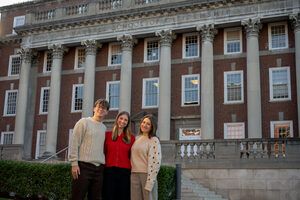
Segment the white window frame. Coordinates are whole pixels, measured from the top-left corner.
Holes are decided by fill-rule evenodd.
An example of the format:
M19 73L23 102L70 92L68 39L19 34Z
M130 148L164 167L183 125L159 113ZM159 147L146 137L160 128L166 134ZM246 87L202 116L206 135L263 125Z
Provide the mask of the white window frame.
M17 108L18 94L18 90L6 90L5 97L4 111L3 116L14 116L16 115L16 111L14 114L7 114L7 109L8 109L7 105L8 101L7 103L8 99L8 93L16 92L17 93L16 96L16 110Z
M234 139L232 138L228 138L228 126L233 125L241 125L243 129L243 133L241 134L243 134L242 138L239 139L244 139L245 137L245 123L243 122L235 122L233 123L224 123L224 139Z
M71 112L74 113L82 112L82 108L81 110L75 110L75 90L76 92L75 88L77 87L81 87L80 86L83 88L84 88L84 84L73 84L72 95L72 101L71 108Z
M4 135L6 135L13 134L12 144L14 144L14 133L13 131L4 131L6 132L1 132L1 143L0 144L3 145L4 141Z
M47 134L46 131L47 130L38 130L37 133L36 144L35 159L38 159L39 158L40 148L40 134L43 133Z
M156 62L160 60L160 42L156 39L152 38L148 38L144 40L144 62ZM148 44L147 46L148 42L157 42L158 44L158 59L156 60L148 60L147 54L148 52L148 48L147 50Z
M108 61L108 66L120 66L122 63L122 49L120 53L121 55L121 63L115 64L111 64L112 54L112 46L119 45L120 45L120 50L121 48L121 44L119 43L110 43L109 46Z
M192 74L190 75L182 75L181 84L182 82L181 86L182 84L181 91L181 106L199 106L200 104L200 74ZM198 81L198 97L197 104L184 104L186 103L185 98L185 78L189 78L187 77L197 77Z
M278 101L284 101L291 100L291 88L290 71L290 67L276 67L274 68L269 68L269 88L270 100L271 102ZM288 96L287 98L275 99L274 100L273 93L273 87L272 76L272 72L278 70L278 71L283 69L287 69L287 74L288 78L287 76L288 86Z
M195 58L199 57L200 53L199 43L200 41L200 37L198 33L186 33L188 34L183 34L182 45L182 58L187 58L187 59L191 58ZM197 36L197 55L195 56L186 56L186 50L185 52L186 46L186 37L188 37L189 36Z
M24 24L20 25L17 26L21 26L25 24L25 15L21 16L18 16L14 17L13 27L12 34L16 34L16 32L14 30L15 27L17 27L16 22L17 24L17 20L22 19L24 20Z
M291 120L285 120L281 121L270 121L270 129L271 133L270 134L271 138L274 138L274 125L279 124L284 124L289 123L290 125L290 136L291 138L295 137L293 135L293 121Z
M241 28L228 28L230 29L225 29L224 32L224 52L225 56L227 54L235 54L242 53L242 32ZM240 39L239 38L240 44L240 51L238 52L227 52L227 42L228 44L227 37L227 32L229 32L230 31L239 31Z
M47 112L43 112L43 104L44 106L43 102L44 104L43 99L45 90L49 90L48 103L48 107L47 111L49 108L49 104L50 94L50 87L42 87L41 90L40 97L40 101L39 114L48 114L48 111Z
M106 100L110 102L110 98L109 93L110 85L113 84L118 84L118 82L120 86L120 81L107 81L106 86ZM118 107L112 107L112 105L110 105L110 110L117 110L119 109L119 105ZM120 92L119 94L119 101L120 99Z
M279 23L274 23L268 24L268 34L269 46L269 50L285 49L288 48L289 44L288 43L288 32L287 23L285 22L281 22ZM272 37L271 28L272 26L276 26L277 25L284 25L285 27L285 45L284 47L280 47L274 48L272 46Z
M44 55L43 71L43 73L47 73L52 71L50 70L47 70L47 63L48 59L47 61L48 55L48 54L52 54L49 52L45 52ZM52 60L51 62L51 68L52 70Z
M21 56L19 55L10 55L9 59L9 63L8 76L19 76L21 68L21 61L20 59L19 74L11 74L12 70L12 63L14 58L20 58L21 60Z
M243 70L239 70L237 71L225 71L224 74L224 104L240 103L244 103L244 85L243 74ZM228 101L228 93L227 89L228 91L227 84L227 75L229 75L230 74L241 74L241 100Z
M143 89L142 104L142 108L157 108L159 105L159 78L144 78L143 81ZM157 80L157 85L158 83L157 90L158 88L157 95L158 93L157 98L157 105L155 106L149 106L145 105L146 103L146 95L145 97L146 93L145 94L146 90L146 82L149 81L154 81L152 80Z
M86 64L86 60L85 59L85 63L84 61L80 67L79 64L79 50L84 50L84 47L77 47L75 51L75 58L74 65L74 69L84 69ZM86 55L85 56L86 58Z

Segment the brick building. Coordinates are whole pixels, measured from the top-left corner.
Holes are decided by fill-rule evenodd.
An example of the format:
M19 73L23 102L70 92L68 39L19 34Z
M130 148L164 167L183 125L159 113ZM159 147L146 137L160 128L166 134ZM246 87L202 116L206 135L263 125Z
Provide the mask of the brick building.
M21 145L24 159L38 158L44 154L52 154L68 146L73 127L80 118L92 115L93 102L99 98L107 98L111 104L111 110L105 121L110 130L115 117L120 110L130 111L133 121L132 129L137 132L140 118L146 113L154 113L158 118L158 133L161 140L295 137L299 137L300 89L300 28L299 24L300 2L295 0L204 1L198 0L111 0L101 1L77 0L69 1L39 0L0 8L0 107L1 119L0 124L1 144L12 144Z

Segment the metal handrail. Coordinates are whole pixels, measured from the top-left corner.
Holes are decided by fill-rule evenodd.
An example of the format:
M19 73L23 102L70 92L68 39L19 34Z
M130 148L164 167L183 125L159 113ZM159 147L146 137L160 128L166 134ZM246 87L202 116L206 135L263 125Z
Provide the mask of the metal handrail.
M41 163L43 163L47 161L53 157L64 151L70 147L68 146L63 149L59 151L47 158L41 161Z

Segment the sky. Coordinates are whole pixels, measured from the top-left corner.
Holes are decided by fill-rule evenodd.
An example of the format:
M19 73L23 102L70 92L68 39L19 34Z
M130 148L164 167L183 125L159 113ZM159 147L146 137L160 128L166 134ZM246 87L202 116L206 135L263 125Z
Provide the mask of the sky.
M0 0L0 7L9 5L18 3L22 3L28 1L33 1L31 0Z

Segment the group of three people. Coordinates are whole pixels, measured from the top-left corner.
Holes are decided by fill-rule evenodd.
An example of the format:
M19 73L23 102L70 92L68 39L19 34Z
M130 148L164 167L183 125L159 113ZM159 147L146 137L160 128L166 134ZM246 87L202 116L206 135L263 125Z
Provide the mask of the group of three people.
M112 131L106 131L106 127L102 122L109 110L109 102L102 99L95 101L93 117L83 118L78 121L74 127L70 145L69 160L72 165L72 174L73 178L72 187L72 200L83 200L88 193L88 200L100 199L109 200L157 200L157 176L161 163L161 149L159 140L156 136L157 125L156 120L153 115L145 115L141 120L139 131L136 138L130 131L131 121L129 113L124 111L119 113L116 118Z

